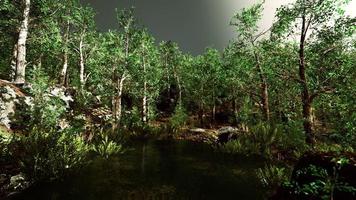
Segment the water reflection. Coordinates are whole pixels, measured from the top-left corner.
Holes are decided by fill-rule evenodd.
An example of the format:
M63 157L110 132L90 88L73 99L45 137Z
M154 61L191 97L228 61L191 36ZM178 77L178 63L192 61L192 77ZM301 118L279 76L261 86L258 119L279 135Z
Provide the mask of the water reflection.
M236 158L232 159L216 152L210 147L205 145L186 142L157 142L151 141L147 142L134 143L126 154L120 156L109 161L95 160L88 168L84 169L78 174L69 178L64 181L51 184L42 184L30 189L14 199L43 200L71 199L100 200L139 199L137 200L156 199L219 199L230 200L228 199L254 200L262 199L265 193L259 183L255 175L255 170L260 167L264 166L264 162L259 159Z

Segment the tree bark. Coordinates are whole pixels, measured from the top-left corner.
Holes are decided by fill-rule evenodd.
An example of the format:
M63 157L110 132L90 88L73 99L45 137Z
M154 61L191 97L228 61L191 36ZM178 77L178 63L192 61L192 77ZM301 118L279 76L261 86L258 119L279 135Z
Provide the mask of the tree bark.
M270 121L270 115L269 102L268 85L267 80L264 74L263 69L260 62L259 57L255 51L255 50L253 51L257 66L257 68L259 75L261 83L261 100L263 113L266 121ZM254 47L253 41L252 43L253 47Z
M84 52L84 38L83 33L80 39L79 49L80 59L80 80L81 88L83 88L85 84L85 69Z
M114 119L113 124L112 122L112 127L113 133L120 125L120 124L122 116L122 97L124 86L124 82L126 78L126 74L125 71L121 77L117 79L117 81L116 85L117 91L115 96L113 96L112 103L112 107L113 107L112 111Z
M213 103L211 119L212 123L215 123L216 110L215 91L213 91L213 98L212 99Z
M17 46L17 42L14 46L13 51L13 53L11 61L11 68L10 77L10 81L13 82L15 81L16 74L16 70L17 54L18 49Z
M67 84L67 78L68 60L68 48L67 48L69 37L69 32L70 26L69 21L67 21L66 28L63 38L64 40L64 46L65 44L63 55L63 64L62 69L60 75L60 83L62 86L66 86Z
M21 23L17 45L16 67L15 82L16 83L25 83L26 67L26 45L28 34L28 30L30 10L31 3L30 0L24 0L25 4L25 7L23 13L23 19Z
M128 76L128 73L127 75L125 70L119 79L114 65L112 69L113 73L113 80L112 80L115 86L113 87L117 90L116 94L112 98L112 111L114 120L113 121L112 126L112 130L114 133L116 129L120 126L122 115L122 97L124 86L125 81ZM125 68L128 68L129 48L130 42L130 37L128 32L126 32L125 37ZM115 84L116 81L116 86Z
M306 136L306 142L309 144L314 145L315 141L315 137L312 130L312 98L311 98L307 82L306 74L305 53L305 42L307 33L306 18L305 14L303 14L302 19L302 26L300 39L299 56L299 75L301 87L301 96L303 108L303 123L304 129Z
M199 115L200 125L203 126L204 124L204 113L203 104L200 100L199 105Z
M256 65L259 75L261 83L261 98L262 110L266 121L270 121L270 115L269 102L268 85L267 80L260 62L260 60L259 56L254 49L253 52L254 58L255 56ZM255 48L254 40L252 38L251 41L252 47Z
M181 107L182 103L182 88L180 78L178 75L176 67L174 67L174 76L176 80L178 88L178 105L180 105Z
M143 92L142 107L142 121L145 123L147 123L147 116L148 112L147 114L148 109L147 100L147 88L146 71L146 65L145 60L143 55L142 61L143 59L143 65L144 81L144 88Z

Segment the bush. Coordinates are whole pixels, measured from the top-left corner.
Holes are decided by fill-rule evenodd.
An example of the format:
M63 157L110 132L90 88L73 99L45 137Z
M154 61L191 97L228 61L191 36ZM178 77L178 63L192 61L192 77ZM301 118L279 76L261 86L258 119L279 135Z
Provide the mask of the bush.
M186 111L181 105L177 105L179 106L176 106L174 113L169 122L170 131L173 133L177 133L183 126L185 126L188 119L188 114L187 116Z
M239 136L237 140L233 140L228 142L222 146L222 151L225 152L234 154L235 153L243 154L248 155L260 155L269 159L272 155L272 146L278 143L280 136L280 130L274 127L267 124L261 123L251 128L251 132L246 133L243 135Z
M330 199L354 199L356 193L356 189L354 185L350 185L348 182L344 182L342 176L341 178L339 173L342 166L348 163L348 159L343 158L335 160L338 165L333 168L333 172L330 172L325 168L319 166L311 165L307 167L297 170L295 179L290 182L286 183L286 187L289 187L291 192L295 194L301 199L321 199L325 200Z
M0 164L4 162L6 162L10 160L11 156L9 155L9 151L8 146L11 140L11 136L0 128Z
M305 135L302 126L302 122L298 121L292 121L287 124L282 124L278 125L279 129L283 132L280 136L280 139L277 147L280 151L284 151L284 152L288 151L292 153L294 156L298 157L305 152L308 148L308 146L305 141Z
M95 142L91 147L92 150L99 155L104 158L107 159L112 156L121 153L123 153L123 150L122 145L117 143L112 140L110 140L108 135L102 132L99 135L98 141L95 141Z
M66 132L50 132L46 133L38 131L34 131L27 136L14 137L11 143L9 144L10 152L19 163L21 167L21 171L31 180L50 180L59 178L63 176L68 172L83 166L86 162L88 147L80 136Z
M256 172L257 176L264 187L271 189L274 189L278 187L283 183L287 182L289 179L289 174L287 169L283 167L278 167L274 165L267 165L263 168L259 168Z
M239 135L237 140L233 140L228 142L220 147L222 151L233 154L237 153L247 155L259 155L270 159L278 157L278 159L283 158L294 159L300 157L308 148L305 142L305 136L303 132L297 127L297 123L293 123L286 125L272 125L264 123L259 123L256 125L251 127L251 131L243 134Z
M123 124L127 127L128 130L132 130L133 131L142 129L143 125L142 119L141 118L141 114L140 110L136 107L133 107L132 111L129 113L125 113L123 120Z
M51 93L50 86L49 78L39 70L34 70L31 85L28 92L30 93L32 98L29 98L29 100L23 99L25 100L16 106L16 119L17 123L21 126L23 132L32 132L32 129L36 129L37 131L48 132L57 127L60 120L63 116L66 110L66 105L64 101L59 97Z

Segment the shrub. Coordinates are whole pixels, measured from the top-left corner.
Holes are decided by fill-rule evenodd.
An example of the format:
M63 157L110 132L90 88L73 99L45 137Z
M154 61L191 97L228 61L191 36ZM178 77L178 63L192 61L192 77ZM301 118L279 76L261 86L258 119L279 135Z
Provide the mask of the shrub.
M107 159L112 156L121 153L123 153L123 150L122 145L117 143L112 140L110 140L108 134L103 134L105 133L101 132L98 139L91 147L92 150L99 155L104 158Z
M260 155L259 149L259 145L251 140L250 138L243 136L245 137L241 137L237 140L233 140L229 141L223 145L221 146L221 150L226 153L233 154L255 155Z
M290 182L286 183L286 186L289 187L291 192L295 194L299 197L305 199L337 199L354 199L356 194L356 190L355 186L346 181L345 177L340 177L340 172L341 168L349 163L349 160L346 158L334 158L333 160L336 164L331 171L323 167L314 165L310 165L306 167L297 170L295 178Z
M4 131L0 128L0 164L9 160L10 158L8 146L11 140L11 138L9 134Z
M143 125L142 119L141 118L141 114L140 110L136 107L133 107L133 108L130 113L125 113L123 120L123 124L130 130L134 130L133 131L142 129Z
M268 158L272 156L272 146L279 142L280 136L280 130L274 127L264 123L260 123L253 127L252 126L251 132L246 133L243 135L239 136L237 140L233 140L228 142L222 146L222 151L229 153L238 153L248 155L260 155Z
M279 186L283 183L288 181L289 179L289 174L287 169L283 167L279 167L274 165L267 165L263 168L259 168L256 172L256 174L263 186L270 189L276 188Z
M169 122L170 131L173 133L177 133L180 129L181 128L186 124L188 117L187 113L186 115L186 110L181 105L177 105L179 106L176 106L174 113Z
M59 97L51 93L50 89L50 85L49 78L39 70L35 70L33 73L33 79L30 86L29 91L32 97L30 100L23 99L25 100L16 106L16 120L19 124L24 132L30 133L34 128L38 131L46 132L50 131L57 126L60 119L64 114L66 110L66 105L64 101Z
M288 151L292 152L295 156L299 157L299 155L303 154L308 148L308 147L305 141L305 135L303 131L302 124L300 121L290 121L290 122L286 124L282 124L278 125L279 129L282 130L282 134L279 135L280 139L277 145L278 149L281 151Z
M66 132L48 132L46 133L38 131L34 131L27 136L14 137L10 145L10 150L15 159L20 163L21 169L30 180L50 180L59 178L63 176L68 172L83 166L86 162L88 147L80 136Z

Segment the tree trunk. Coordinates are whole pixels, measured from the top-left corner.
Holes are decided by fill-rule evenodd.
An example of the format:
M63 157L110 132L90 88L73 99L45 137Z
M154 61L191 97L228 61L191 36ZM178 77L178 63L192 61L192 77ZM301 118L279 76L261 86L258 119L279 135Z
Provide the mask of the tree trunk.
M176 80L178 88L178 104L181 105L182 105L182 88L180 79L178 75L176 67L174 67L174 76Z
M215 94L215 90L213 93L213 97L212 101L213 101L212 113L211 120L213 124L215 122L216 110Z
M85 84L85 69L84 52L84 43L83 45L84 41L83 41L84 39L82 34L80 41L79 47L80 61L80 80L81 88L83 88Z
M303 108L303 123L304 129L306 136L306 142L309 144L314 145L315 141L315 137L312 130L312 100L307 83L306 75L305 54L305 42L307 31L306 22L306 18L304 14L302 17L302 27L300 40L299 55L299 75L301 87L301 96Z
M145 124L147 121L147 113L148 109L147 102L147 88L146 71L146 65L144 57L142 58L143 60L143 65L144 81L144 87L142 103L142 120Z
M204 115L203 104L201 101L199 104L199 115L200 125L203 126L204 124Z
M118 79L117 80L117 84L116 86L117 90L116 94L112 99L112 111L114 119L112 124L112 128L113 132L120 126L122 115L122 97L124 85L124 82L126 78L126 74L125 73Z
M117 95L117 123L119 127L121 121L122 115L122 97L124 85L124 82L126 78L125 79L125 75L124 75L120 78L119 83L119 85Z
M26 65L26 45L28 33L29 18L30 12L30 6L31 4L30 0L24 0L25 4L25 7L23 13L23 18L19 32L18 42L17 43L16 72L15 79L15 83L25 83Z
M69 37L69 30L70 26L69 21L67 21L66 30L63 37L64 41L64 46L65 44L63 55L63 64L62 69L60 75L60 83L62 86L66 86L67 84L67 78L68 60L68 48L67 48Z
M269 102L268 85L265 79L262 84L262 103L265 117L266 121L270 121L270 115Z
M263 71L263 69L260 62L259 57L255 51L255 50L253 51L257 66L257 69L260 77L261 85L261 101L263 113L266 121L270 121L270 115L269 102L268 85L267 80ZM254 43L252 42L253 47L254 47Z
M14 46L13 51L13 53L11 61L11 67L10 78L11 82L14 82L15 80L16 74L16 70L17 54L18 49L17 46L17 42Z
M112 98L112 119L113 117L112 122L112 133L114 134L118 126L117 123L117 98L115 94Z

